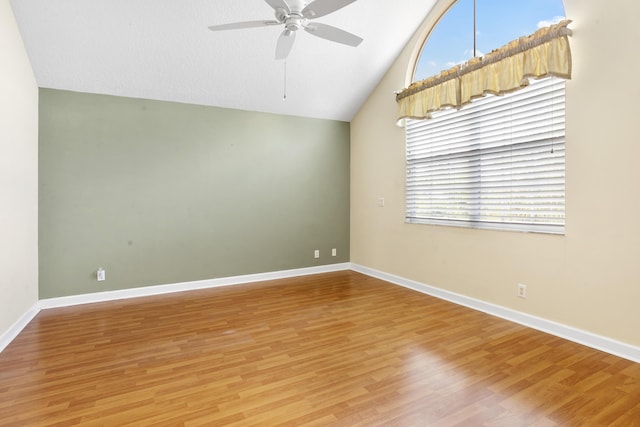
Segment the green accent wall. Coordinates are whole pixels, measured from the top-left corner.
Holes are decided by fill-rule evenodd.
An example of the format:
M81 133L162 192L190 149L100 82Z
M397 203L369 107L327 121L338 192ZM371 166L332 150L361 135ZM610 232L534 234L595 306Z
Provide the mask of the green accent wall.
M39 109L39 298L45 298L292 269L349 261L349 191L350 123L148 100L40 89ZM106 268L106 281L96 281L96 269ZM315 248L320 250L320 259L313 258ZM336 248L338 256L331 258L331 248Z

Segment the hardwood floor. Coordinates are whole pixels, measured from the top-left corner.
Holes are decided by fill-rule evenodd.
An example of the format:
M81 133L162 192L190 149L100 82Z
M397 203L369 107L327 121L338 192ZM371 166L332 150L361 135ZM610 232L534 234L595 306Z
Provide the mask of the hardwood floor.
M134 425L139 426L163 425L208 426L226 425L459 426L640 426L640 365L577 344L350 271L289 279L42 311L0 355L0 426Z

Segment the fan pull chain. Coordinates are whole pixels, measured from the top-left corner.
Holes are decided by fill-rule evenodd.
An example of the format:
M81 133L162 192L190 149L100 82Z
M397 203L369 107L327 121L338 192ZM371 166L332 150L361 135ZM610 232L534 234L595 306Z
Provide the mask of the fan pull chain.
M287 78L286 59L284 62L284 67L283 86L283 101L286 101L287 95Z

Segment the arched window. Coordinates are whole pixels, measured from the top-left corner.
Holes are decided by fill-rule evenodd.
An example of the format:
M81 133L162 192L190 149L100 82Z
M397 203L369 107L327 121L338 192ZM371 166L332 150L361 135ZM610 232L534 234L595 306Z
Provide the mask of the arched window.
M406 222L558 233L564 233L565 178L564 137L565 84L563 79L550 77L537 80L531 79L526 88L498 96L489 95L474 100L460 109L447 109L431 113L431 118L423 120L408 120L406 126L407 155L406 196ZM441 19L428 37L416 61L414 83L475 57L482 56L520 37L534 33L536 29L556 23L565 16L561 0L475 0L475 25L474 24L474 0L458 0Z

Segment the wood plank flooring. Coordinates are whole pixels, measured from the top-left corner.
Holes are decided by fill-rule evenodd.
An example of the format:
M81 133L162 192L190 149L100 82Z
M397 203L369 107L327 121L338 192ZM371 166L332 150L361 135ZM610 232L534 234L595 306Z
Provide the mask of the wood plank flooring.
M177 426L276 426L321 425L360 426L640 426L640 365L567 341L350 271L289 279L42 311L0 355L0 426Z

